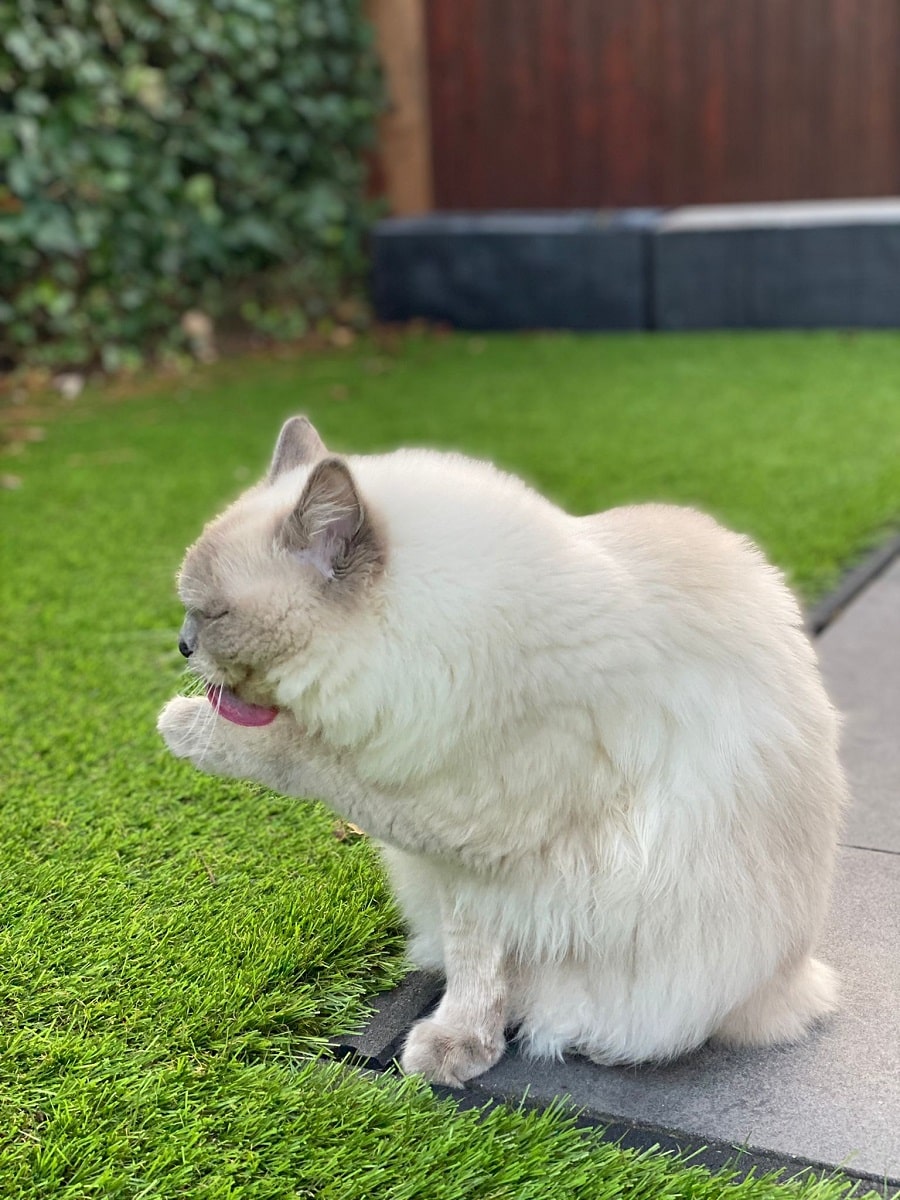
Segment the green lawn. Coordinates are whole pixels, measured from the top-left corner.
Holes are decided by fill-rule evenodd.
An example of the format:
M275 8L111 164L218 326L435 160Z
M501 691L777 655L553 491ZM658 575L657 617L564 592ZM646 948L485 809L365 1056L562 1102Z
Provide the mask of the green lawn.
M142 1197L525 1198L838 1196L840 1185L812 1183L783 1192L760 1180L729 1188L701 1170L621 1151L570 1127L558 1116L496 1111L483 1120L436 1100L416 1080L371 1080L316 1058L327 1039L358 1020L364 997L402 973L400 930L368 843L334 836L334 818L320 807L198 774L167 756L154 731L155 714L180 683L173 571L204 519L263 469L282 417L305 410L334 449L354 451L424 443L468 449L517 470L578 512L643 497L696 502L758 537L810 599L900 518L900 338L889 336L419 338L281 360L233 362L123 398L100 391L26 418L46 428L46 439L4 459L0 473L20 476L20 489L1 492L3 621L0 868L3 894L0 958L0 1197Z

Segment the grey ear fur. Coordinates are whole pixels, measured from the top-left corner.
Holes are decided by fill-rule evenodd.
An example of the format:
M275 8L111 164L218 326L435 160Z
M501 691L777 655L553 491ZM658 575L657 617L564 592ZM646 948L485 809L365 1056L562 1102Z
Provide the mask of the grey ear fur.
M349 469L343 460L332 456L319 461L313 468L300 499L283 524L279 537L282 547L315 567L327 578L342 577L355 567L380 561L378 542Z
M285 472L325 457L328 452L320 437L306 416L293 416L285 422L279 434L266 480L270 482Z

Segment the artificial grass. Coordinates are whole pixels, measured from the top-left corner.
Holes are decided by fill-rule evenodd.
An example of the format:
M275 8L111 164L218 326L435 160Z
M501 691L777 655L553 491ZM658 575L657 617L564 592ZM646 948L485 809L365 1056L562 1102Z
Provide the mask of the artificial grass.
M119 399L107 391L44 412L47 439L6 462L23 486L1 494L3 645L0 842L3 900L0 934L0 1195L39 1197L523 1197L838 1196L842 1185L809 1182L784 1192L758 1179L737 1185L660 1157L642 1158L574 1130L558 1116L496 1111L483 1119L437 1102L417 1080L376 1081L314 1058L328 1039L358 1021L364 998L402 973L400 929L368 843L334 836L334 818L319 806L201 775L169 758L154 732L155 714L179 683L173 569L203 520L262 470L282 416L306 410L332 447L350 451L429 442L492 456L581 512L637 497L696 501L757 536L811 597L900 514L899 339L891 335L679 338L413 338L284 360L240 361Z

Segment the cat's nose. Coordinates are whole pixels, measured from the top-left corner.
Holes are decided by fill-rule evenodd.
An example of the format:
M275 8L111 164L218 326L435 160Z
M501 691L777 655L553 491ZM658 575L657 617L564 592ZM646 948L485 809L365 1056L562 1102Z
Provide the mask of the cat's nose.
M185 658L189 658L196 648L198 633L198 627L196 619L192 614L188 614L184 621L179 634L178 648L180 652Z

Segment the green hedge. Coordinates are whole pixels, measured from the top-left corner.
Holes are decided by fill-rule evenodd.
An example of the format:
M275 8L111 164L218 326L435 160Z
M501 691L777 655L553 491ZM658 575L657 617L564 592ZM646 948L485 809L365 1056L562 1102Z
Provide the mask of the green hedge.
M245 311L262 313L272 272L308 310L322 312L345 280L362 271L362 240L368 214L364 196L365 156L382 96L370 29L356 0L7 0L0 11L0 359L75 364L101 359L111 367L139 349L177 337L179 314L196 306L216 315L243 301Z

